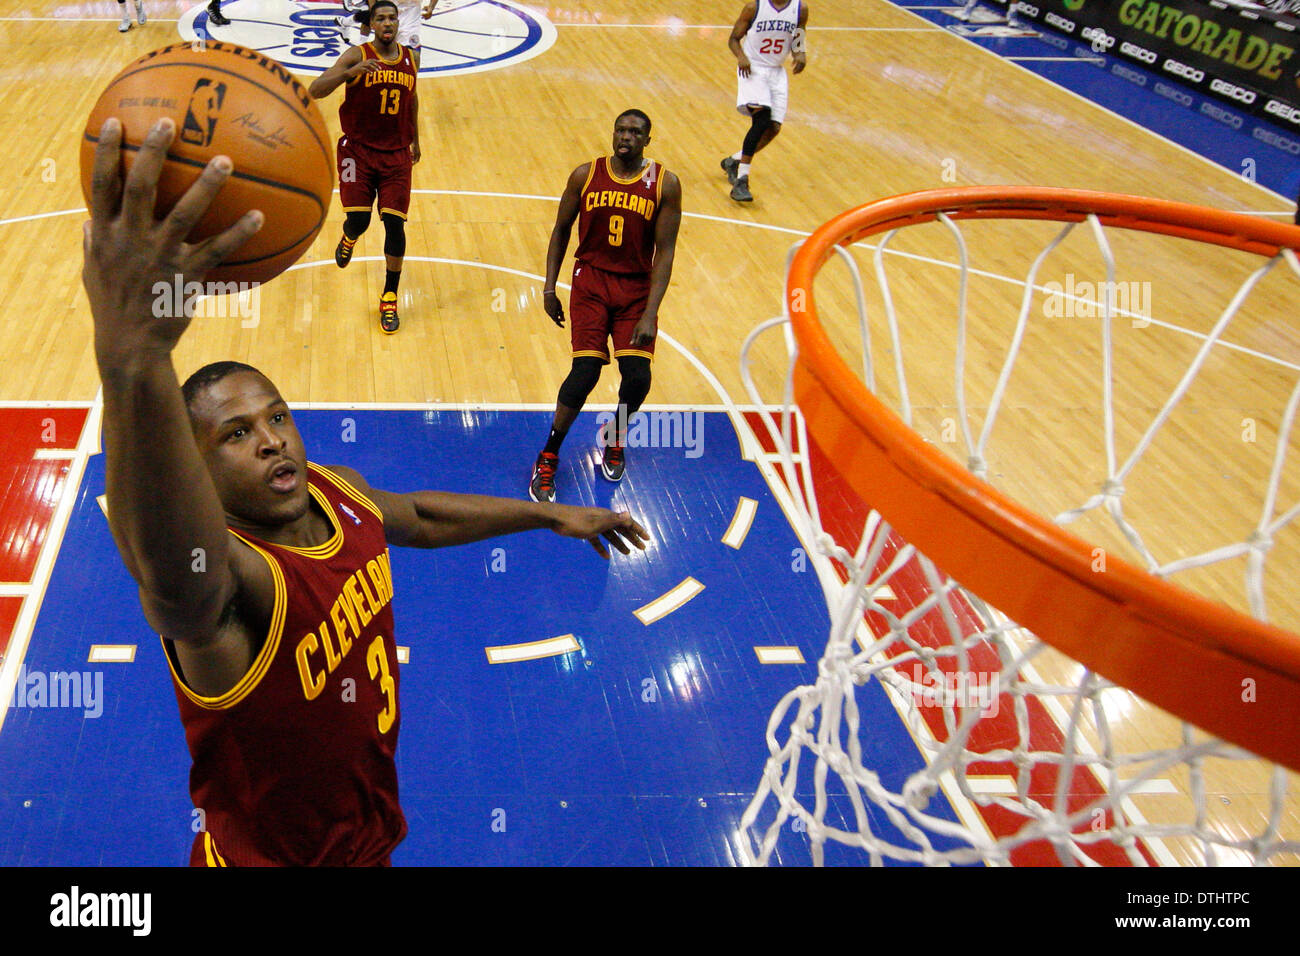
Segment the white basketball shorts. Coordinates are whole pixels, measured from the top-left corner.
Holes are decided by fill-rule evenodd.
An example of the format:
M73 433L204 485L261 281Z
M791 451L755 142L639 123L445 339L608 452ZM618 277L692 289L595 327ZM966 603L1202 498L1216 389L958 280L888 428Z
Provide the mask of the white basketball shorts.
M403 45L415 50L419 50L421 46L420 40L421 12L422 5L421 0L396 0L399 12L399 24L397 36L397 41Z
M788 77L784 66L768 67L752 66L749 77L742 76L737 69L738 82L737 111L744 115L750 115L747 105L753 104L770 107L773 121L779 123L784 121L788 100Z

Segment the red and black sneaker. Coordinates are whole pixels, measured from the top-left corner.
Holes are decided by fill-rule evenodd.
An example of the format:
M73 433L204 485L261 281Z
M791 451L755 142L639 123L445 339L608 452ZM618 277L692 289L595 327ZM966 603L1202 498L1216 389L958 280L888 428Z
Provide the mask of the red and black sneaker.
M357 240L348 238L345 233L336 247L335 254L336 265L340 268L345 268L350 261Z
M394 334L398 329L400 324L397 311L397 293L387 292L382 295L380 305L380 330L386 334Z
M618 482L624 477L625 469L624 447L617 444L607 444L603 451L601 466L603 477L612 482Z
M555 502L555 476L558 463L558 455L543 451L539 455L533 468L529 487L529 497L536 502Z

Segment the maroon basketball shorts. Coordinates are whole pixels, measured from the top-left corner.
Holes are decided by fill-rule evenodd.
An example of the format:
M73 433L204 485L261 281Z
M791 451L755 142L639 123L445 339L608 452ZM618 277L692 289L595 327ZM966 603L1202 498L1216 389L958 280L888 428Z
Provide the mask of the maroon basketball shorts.
M392 213L406 220L409 209L412 177L412 158L409 148L394 150L379 150L368 147L344 136L339 140L337 150L340 197L344 212L369 211L378 197L379 214Z
M637 355L653 359L655 341L634 348L631 344L632 332L644 313L650 285L649 275L643 273L627 274L604 271L583 263L577 263L574 268L569 307L571 337L573 357L587 356L600 358L607 364L610 360L608 340L612 340L615 358Z

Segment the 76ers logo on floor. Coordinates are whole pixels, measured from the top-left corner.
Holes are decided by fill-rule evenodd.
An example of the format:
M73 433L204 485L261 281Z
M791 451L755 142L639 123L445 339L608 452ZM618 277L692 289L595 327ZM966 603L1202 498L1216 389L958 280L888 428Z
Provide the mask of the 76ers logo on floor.
M341 0L223 0L220 12L232 22L220 27L211 23L205 6L196 6L185 13L178 24L181 37L197 44L207 39L227 41L263 52L299 74L321 74L350 46L365 41ZM440 0L430 18L420 19L421 75L451 75L492 70L532 58L548 50L556 40L556 29L539 11L516 4L513 0ZM421 7L425 0L398 0L399 10L406 6Z
M226 84L216 83L207 78L202 78L197 81L189 103L180 136L183 142L202 147L208 146L212 141L218 114L226 93Z

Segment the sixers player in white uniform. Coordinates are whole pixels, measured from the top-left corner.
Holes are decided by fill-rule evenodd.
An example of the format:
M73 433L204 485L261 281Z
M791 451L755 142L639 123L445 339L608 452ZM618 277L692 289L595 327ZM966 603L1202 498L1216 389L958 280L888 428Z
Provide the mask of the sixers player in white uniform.
M800 73L806 66L805 39L808 11L807 0L749 0L742 10L729 38L728 45L738 62L738 84L737 111L752 118L740 151L723 159L721 164L732 184L731 199L741 202L753 201L748 179L752 157L778 134L785 116L788 97L788 78L784 69L785 60L793 53L794 73Z
M399 15L398 42L411 50L415 65L419 70L421 45L420 34L420 21L431 17L439 0L427 0L422 4L416 0L397 0ZM358 25L362 43L371 35L370 16L370 0L342 0L344 9L353 15L351 19ZM343 42L349 46L353 45L349 35L349 21L342 18L335 18L334 23Z

